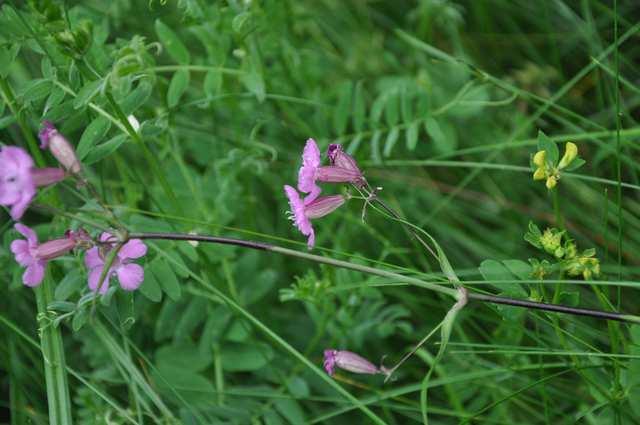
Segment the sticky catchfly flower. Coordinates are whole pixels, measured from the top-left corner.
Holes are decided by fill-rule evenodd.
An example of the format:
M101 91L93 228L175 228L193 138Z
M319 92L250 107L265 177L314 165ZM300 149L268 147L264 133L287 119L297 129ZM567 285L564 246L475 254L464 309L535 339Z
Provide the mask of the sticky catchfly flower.
M11 206L10 215L15 220L19 220L22 216L35 195L37 186L43 186L55 183L64 179L64 171L58 168L34 168L34 162L30 155L22 148L13 146L0 147L0 205Z
M362 180L362 174L355 164L354 159L344 153L333 155L340 157L337 163L333 160L331 166L321 166L320 151L314 139L308 139L303 152L303 163L299 171L298 178L298 191L310 194L305 197L305 201L309 202L314 199L319 195L321 190L316 181L330 183L355 183ZM342 151L340 145L330 145L338 147L333 149ZM350 161L342 157L344 156L348 157Z
M303 200L295 189L285 184L284 189L291 208L290 212L295 225L302 234L309 237L307 243L310 250L315 245L315 235L311 220L325 216L332 212L339 207L346 201L345 197L341 195L325 196L316 198L310 201Z
M327 150L327 155L332 166L338 167L351 173L351 180L348 182L360 185L365 182L363 175L354 158L345 152L340 144L330 144Z
M64 255L76 247L77 241L72 232L67 232L65 238L51 240L41 244L38 243L37 236L33 230L26 226L16 222L15 229L27 239L25 240L16 240L12 242L10 248L17 262L26 269L22 279L24 284L31 287L37 286L42 282L47 261Z
M36 193L36 188L31 171L34 165L32 158L22 148L10 146L6 146L0 149L0 204L12 207L10 212L12 219L17 220L21 218Z
M48 148L53 155L65 169L72 173L76 174L81 171L81 166L74 149L67 139L61 134L58 131L52 123L48 121L43 121L43 129L40 131L39 136L41 143L40 147L44 149Z
M88 282L89 286L92 291L99 291L102 295L108 290L109 282L112 277L116 274L121 287L126 290L131 291L137 289L144 280L144 269L139 265L132 262L132 260L142 257L147 253L147 246L139 239L132 239L127 242L121 247L113 261L102 283L98 282L105 266L105 260L108 254L114 247L115 238L111 234L104 232L100 237L100 241L103 245L99 247L94 247L88 250L85 256L84 262L89 270L89 277Z
M362 374L381 374L388 375L390 371L383 366L378 367L376 366L368 360L355 353L349 351L330 349L326 349L324 352L324 360L323 367L330 376L334 375L336 367L350 372Z

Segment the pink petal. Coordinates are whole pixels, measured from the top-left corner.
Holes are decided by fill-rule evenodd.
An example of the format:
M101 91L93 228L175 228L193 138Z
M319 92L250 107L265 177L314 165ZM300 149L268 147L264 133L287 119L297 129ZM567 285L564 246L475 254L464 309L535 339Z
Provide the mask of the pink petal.
M308 236L308 242L307 240L308 249L311 250L315 244L315 234L313 229L310 225ZM305 234L304 231L303 234Z
M308 165L314 167L318 167L320 164L320 152L318 147L314 139L311 138L307 140L305 147L303 151L303 164Z
M34 287L39 285L42 281L44 277L44 273L45 269L46 261L35 261L28 266L23 276L23 283L30 287Z
M102 273L103 267L97 267L90 270L88 282L90 289L94 292L96 291L99 285L99 281L101 273ZM104 280L100 286L99 293L103 294L107 292L109 284L109 275L107 275Z
M11 251L14 255L17 263L25 267L31 264L34 260L29 250L28 241L20 239L12 242L10 246Z
M17 220L21 219L33 198L34 194L26 192L23 192L20 201L14 204L13 205L10 211L10 214L13 220Z
M85 266L89 269L93 269L97 267L100 267L104 265L104 260L100 256L98 247L94 247L89 249L85 255L84 260Z
M139 258L143 256L147 253L147 247L142 240L138 239L133 239L125 243L122 247L118 253L118 257L123 260L126 259L134 259Z
M15 230L19 232L21 234L26 238L28 242L30 247L35 247L38 243L38 241L36 233L30 228L20 223L16 223L14 226Z
M121 287L126 290L131 291L137 289L140 285L144 279L144 270L139 264L131 263L120 266L117 270L117 274Z
M116 242L116 238L111 234L107 232L103 232L99 238L100 242L110 242L114 243Z

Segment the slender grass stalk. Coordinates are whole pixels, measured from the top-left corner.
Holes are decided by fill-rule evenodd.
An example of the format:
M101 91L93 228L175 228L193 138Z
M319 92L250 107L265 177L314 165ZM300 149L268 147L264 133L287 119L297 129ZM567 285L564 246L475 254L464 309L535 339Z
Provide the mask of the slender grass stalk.
M459 292L454 288L425 281L385 270L303 252L265 243L233 238L176 233L152 232L137 232L129 234L128 238L183 241L194 241L235 246L271 252L356 271L387 278L445 294L455 298ZM470 292L468 296L469 300L521 307L529 309L548 311L567 314L591 317L601 319L640 324L640 316L582 308L577 308L556 304L552 304Z
M53 292L50 280L47 276L42 284L34 289L37 303L37 316L40 326L40 346L44 362L45 380L49 413L49 423L53 425L65 425L73 423L71 411L71 405L63 343L60 328L48 323L48 313L47 306L53 299ZM16 104L16 100L10 86L4 78L0 78L0 91L5 102L9 107L17 122L26 140L30 152L35 159L37 165L41 167L45 165L44 157L38 148L38 143L25 121L23 116Z

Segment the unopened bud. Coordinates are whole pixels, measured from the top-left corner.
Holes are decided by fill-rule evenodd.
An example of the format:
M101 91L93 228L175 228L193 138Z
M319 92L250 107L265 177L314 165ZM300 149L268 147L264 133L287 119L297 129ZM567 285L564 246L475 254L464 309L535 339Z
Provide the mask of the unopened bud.
M76 241L71 238L62 238L48 241L37 246L35 253L35 258L42 260L48 260L59 257L66 254L73 249L76 245Z
M546 158L546 152L545 150L541 150L536 153L533 158L533 163L538 167L544 167Z
M549 176L546 181L546 185L547 189L551 190L552 189L556 186L557 182L557 178L554 176Z
M541 180L545 179L546 175L545 169L541 167L539 168L537 168L533 175L533 179L536 180Z
M46 168L33 168L31 171L32 178L35 185L39 187L50 185L59 182L65 178L65 173L63 169L51 167Z
M74 148L62 134L61 135L50 121L43 122L44 128L40 131L39 135L41 142L40 148L44 149L48 148L53 155L60 163L64 168L72 173L76 174L81 171L81 166L76 156Z

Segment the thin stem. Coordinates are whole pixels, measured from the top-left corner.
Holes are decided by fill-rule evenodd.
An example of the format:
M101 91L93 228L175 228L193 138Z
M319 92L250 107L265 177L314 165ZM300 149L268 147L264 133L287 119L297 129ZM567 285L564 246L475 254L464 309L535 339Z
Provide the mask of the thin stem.
M176 233L152 232L129 233L129 238L183 241L194 241L237 246L276 253L299 258L374 275L389 278L401 282L446 294L453 297L457 297L458 291L454 288L423 281L419 279L384 270L294 250L270 244L240 239L213 236ZM526 308L574 315L587 316L595 318L640 324L640 317L613 312L571 307L555 304L551 304L469 292L468 296L469 300L522 307Z

